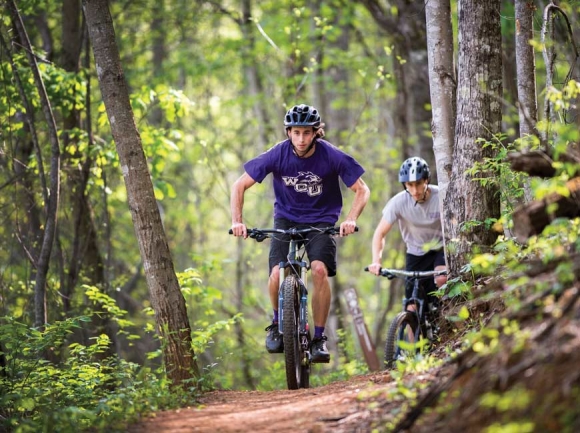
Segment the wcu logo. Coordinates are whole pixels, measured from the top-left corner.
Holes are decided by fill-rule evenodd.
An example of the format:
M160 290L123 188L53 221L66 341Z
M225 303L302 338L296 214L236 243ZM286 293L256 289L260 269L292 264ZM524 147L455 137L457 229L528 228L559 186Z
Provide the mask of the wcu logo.
M282 177L283 181L285 185L290 187L294 187L295 191L301 193L305 193L311 196L316 196L322 194L322 179L318 176L310 172L299 172L297 177Z

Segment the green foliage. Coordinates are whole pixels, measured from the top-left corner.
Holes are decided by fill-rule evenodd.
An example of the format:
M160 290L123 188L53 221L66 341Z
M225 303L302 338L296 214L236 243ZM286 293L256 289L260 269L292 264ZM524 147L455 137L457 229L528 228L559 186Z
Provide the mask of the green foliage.
M531 392L519 386L513 388L501 393L491 392L483 394L479 401L482 407L491 408L500 412L506 412L513 409L525 409L533 400L533 396Z
M505 144L506 139L506 135L500 133L494 135L491 140L479 139L477 141L483 149L487 149L486 153L493 155L493 157L485 157L482 162L475 162L471 169L467 170L466 174L472 177L473 180L480 183L483 187L494 185L499 190L502 213L502 220L504 223L515 207L522 199L524 192L523 186L528 176L525 172L515 172L511 169L507 160L507 155L512 152L516 151L519 147L519 142Z
M150 412L190 404L196 396L193 386L189 391L172 388L164 373L113 357L103 359L101 355L111 343L106 335L96 336L89 345L71 341L76 330L80 329L82 323L90 321L90 316L81 316L49 324L44 331L39 331L9 317L3 317L0 326L0 346L8 364L0 377L0 426L7 431L22 432L50 431L59 432L73 432L97 429L101 431L125 431L127 424ZM89 289L90 296L105 306L111 314L119 314L106 296Z
M400 402L400 408L395 412L393 417L386 425L388 431L391 431L405 414L407 410L415 405L422 390L428 387L430 383L420 379L421 374L441 365L443 361L428 354L420 354L415 357L404 361L397 361L396 368L390 372L395 384L386 397L390 401Z
M439 288L435 293L436 296L443 297L441 296L446 295L451 299L459 297L466 299L471 299L471 291L473 283L470 281L463 281L460 277L456 277L448 280L446 284Z

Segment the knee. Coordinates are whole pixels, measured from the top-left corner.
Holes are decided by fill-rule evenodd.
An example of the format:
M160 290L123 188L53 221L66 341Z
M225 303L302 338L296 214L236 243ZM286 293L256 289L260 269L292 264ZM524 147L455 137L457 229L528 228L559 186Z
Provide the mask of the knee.
M313 261L311 264L311 271L313 278L325 278L328 276L328 272L326 266L323 262L319 261Z
M270 274L270 280L277 281L279 281L280 273L280 271L279 266L274 266L271 271Z

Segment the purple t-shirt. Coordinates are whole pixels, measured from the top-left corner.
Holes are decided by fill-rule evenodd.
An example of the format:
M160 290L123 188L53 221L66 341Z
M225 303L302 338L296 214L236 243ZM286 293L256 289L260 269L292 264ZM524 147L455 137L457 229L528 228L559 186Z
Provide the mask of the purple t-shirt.
M247 162L244 166L246 173L256 182L261 183L269 173L273 173L273 183L275 196L274 213L274 218L285 218L295 222L304 223L312 223L321 222L335 224L339 218L342 208L342 196L340 188L339 177L347 187L351 187L364 173L362 166L352 157L325 140L317 139L314 154L307 158L300 158L294 154L290 139L277 144L257 157Z

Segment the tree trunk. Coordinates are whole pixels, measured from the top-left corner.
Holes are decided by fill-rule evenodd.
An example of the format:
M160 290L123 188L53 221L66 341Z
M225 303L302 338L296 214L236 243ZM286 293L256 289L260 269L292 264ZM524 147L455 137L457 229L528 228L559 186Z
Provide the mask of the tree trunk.
M554 42L554 10L558 7L551 1L544 9L542 30L541 33L541 40L543 57L546 70L545 89L547 90L552 87L556 56L553 44ZM553 105L555 104L550 99L546 90L544 100L544 119L548 124L548 129L550 124L556 124L557 120L555 111ZM545 144L550 138L551 131L547 130L546 132L542 132L542 139ZM545 40L548 35L549 41Z
M516 24L516 56L517 74L518 106L520 130L520 137L524 137L527 135L536 135L537 111L536 81L535 70L535 55L534 50L530 42L534 38L533 31L533 15L535 7L534 3L529 0L515 0Z
M454 137L456 92L456 80L453 57L453 41L450 4L450 0L425 0L426 25L429 69L429 83L432 114L431 128L433 139L433 152L436 163L437 181L440 192L439 199L442 218L444 214L443 207L451 173ZM446 229L442 223L443 231Z
M325 72L322 67L324 60L325 45L315 20L310 20L310 40L313 41L309 55L310 60L316 65L311 72L312 76L310 89L312 96L309 98L312 105L318 108L319 112L326 113L325 119L331 119L328 115L327 97L325 91ZM310 10L313 17L317 17L321 16L321 2L316 0L309 0L306 5Z
M536 129L537 119L537 100L535 66L535 56L534 49L530 42L534 38L533 31L533 18L535 7L534 3L529 0L515 0L515 6L516 24L515 41L518 105L520 138L524 140L523 150L529 149L531 144L526 137L535 136L540 137ZM524 190L524 202L528 202L532 200L533 196L529 181L525 181L523 186Z
M440 191L440 202L443 203L447 189L451 173L455 120L456 89L457 85L453 57L453 41L450 4L450 0L427 0L425 5L429 69L429 82L432 112L432 123L433 147L436 163L438 184Z
M489 183L484 186L465 172L477 161L481 161L485 158L494 156L490 147L484 148L476 141L480 138L490 140L493 133L500 131L501 123L502 69L501 49L500 0L467 0L460 3L459 16L459 42L457 115L451 180L444 204L445 214L444 220L447 251L447 260L451 274L457 275L463 265L467 262L474 247L481 248L492 245L497 237L496 233L484 223L487 218L500 218L500 205L497 187ZM478 178L491 177L489 173L479 173Z
M107 0L82 0L98 73L99 84L119 156L128 196L129 205L138 242L155 315L158 332L161 334L165 367L168 376L174 386L184 386L183 380L200 377L192 349L191 332L185 302L178 283L156 200L140 136L137 130L129 98L128 86L125 80L115 39L115 34Z
M256 139L258 153L264 152L268 145L268 134L271 132L270 127L269 117L266 111L267 104L264 103L264 94L262 80L255 54L256 49L255 45L254 24L252 20L251 4L251 0L242 0L242 15L241 30L244 36L245 42L242 52L244 63L244 75L247 82L246 88L255 118L251 126L257 128L258 132Z
M11 14L13 24L17 31L30 65L35 84L39 93L41 105L48 128L48 135L51 145L50 184L50 193L46 207L46 221L40 254L38 258L34 292L35 318L35 326L42 329L47 322L46 301L46 282L51 254L55 238L60 189L60 145L56 125L50 104L27 33L14 0L7 1Z

